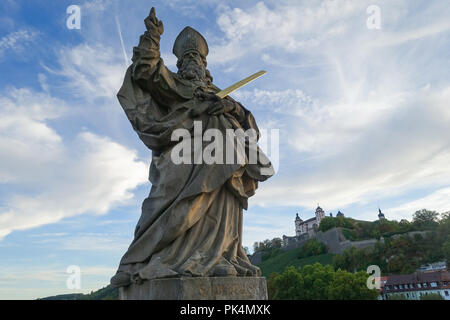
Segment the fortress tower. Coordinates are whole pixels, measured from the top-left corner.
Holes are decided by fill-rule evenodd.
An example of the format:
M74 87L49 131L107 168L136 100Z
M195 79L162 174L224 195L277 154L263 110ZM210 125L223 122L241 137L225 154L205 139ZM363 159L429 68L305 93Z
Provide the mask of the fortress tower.
M321 225L320 224L321 218L322 220L325 216L325 213L321 207L319 205L316 209L315 214L317 226Z
M295 228L296 236L298 236L302 233L301 228L301 224L302 226L303 221L299 216L297 212L295 220Z

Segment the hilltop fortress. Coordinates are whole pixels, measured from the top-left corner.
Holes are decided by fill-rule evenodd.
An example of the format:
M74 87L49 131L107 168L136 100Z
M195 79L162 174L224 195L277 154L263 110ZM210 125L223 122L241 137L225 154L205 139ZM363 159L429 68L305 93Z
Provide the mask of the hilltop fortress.
M295 236L289 236L283 235L282 247L288 250L300 247L308 241L312 239L315 239L325 244L329 247L331 253L341 253L352 246L357 248L361 248L374 245L377 241L376 239L372 239L360 241L349 241L344 237L340 228L334 228L325 232L318 231L320 223L326 216L324 211L319 205L315 211L315 216L306 220L302 220L297 212L294 222L295 224ZM385 216L379 208L378 215L379 220L385 219ZM344 213L339 210L335 217L344 217ZM329 213L329 217L333 217L333 213ZM356 220L355 221L367 222L369 221Z
M300 236L304 234L314 235L318 230L321 221L325 216L325 212L319 205L315 211L315 216L304 221L300 218L298 213L296 214L295 223L295 227L296 237ZM379 209L378 220L386 219L384 215L381 211L381 209ZM335 217L344 217L344 214L339 210ZM329 213L329 217L333 217L332 213ZM362 221L361 219L356 221Z
M328 253L337 254L341 254L352 247L360 249L374 246L378 241L384 243L384 236L359 237L355 235L354 225L356 224L360 226L365 225L391 223L385 218L385 214L379 209L376 221L367 221L354 219L346 217L339 210L334 218L332 212L327 215L319 205L315 211L314 217L303 220L297 212L294 220L295 228L295 236L282 235L281 249L287 251L301 247L311 240L314 239L326 245L328 249ZM396 238L403 235L412 236L419 235L423 236L429 231L409 231L398 234L390 234L389 237ZM250 258L251 262L257 265L262 262L262 256L264 250L254 252ZM324 219L327 219L326 225L320 227L321 222L325 223Z

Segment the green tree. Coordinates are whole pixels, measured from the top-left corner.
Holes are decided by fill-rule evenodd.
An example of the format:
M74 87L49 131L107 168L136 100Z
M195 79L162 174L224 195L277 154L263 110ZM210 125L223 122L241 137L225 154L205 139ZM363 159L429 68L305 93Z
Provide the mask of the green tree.
M354 272L362 270L366 270L368 266L372 264L373 258L372 250L370 248L366 249L361 249L359 250L354 247L350 247L352 248L346 250L340 255L336 255L333 259L333 267L336 269L340 269L345 270L350 272Z
M301 246L301 250L297 256L300 259L312 256L314 256L327 253L328 249L326 245L320 242L315 239L313 239L309 241L302 247Z
M333 228L336 227L336 219L332 217L324 217L320 222L319 229L317 230L324 232Z
M362 271L357 273L351 273L340 270L336 270L333 280L328 290L328 299L337 300L376 300L379 294L376 289L368 289L367 284L368 274Z
M265 261L278 255L282 253L282 250L279 248L272 248L274 249L266 250L265 250L261 257L262 261Z
M444 300L444 298L438 293L430 293L428 294L422 294L420 299L423 300Z
M439 214L435 211L431 211L426 209L421 209L423 210L416 211L413 216L413 224L414 224L418 227L424 229L431 229L435 228L438 224L438 218Z
M272 239L271 243L271 247L274 248L281 248L282 244L282 239L280 238L275 238L273 239Z
M408 300L404 294L390 294L387 299L390 300Z
M445 241L448 240L450 240L449 238L450 234L450 212L446 212L441 215L442 217L439 221L438 231L438 236Z
M352 219L341 216L335 218L337 221L337 225L335 226L339 227L351 229L353 229L355 228L354 224L354 220Z
M269 285L273 291L272 298L275 300L300 300L304 299L305 295L304 281L302 276L293 266L287 267L283 273L270 278Z
M398 233L400 231L400 227L398 222L396 221L390 221L386 219L385 219L378 221L378 228L379 232L381 235Z
M448 264L450 263L450 240L449 240L445 242L444 243L442 247L442 251L443 249L444 256Z
M376 299L378 296L378 291L374 289L368 289L366 283L369 275L365 272L351 273L341 270L335 271L330 265L324 266L318 263L312 265L308 265L302 268L295 269L294 267L289 267L281 274L270 277L268 285L270 295L272 299L288 300L308 300L347 299L359 300L364 299Z
M269 277L268 281L267 279L267 283L268 299L270 300L274 300L274 295L276 291L275 285L275 281L274 280L280 275L276 272L273 272Z
M413 230L413 226L412 225L408 220L404 219L402 219L399 223L400 232L408 232Z
M262 252L262 260L264 261L270 258L274 257L279 254L282 253L282 239L280 238L274 238L271 240L267 239L263 242L259 242L259 243L255 242L254 247L258 249L254 252L258 251Z

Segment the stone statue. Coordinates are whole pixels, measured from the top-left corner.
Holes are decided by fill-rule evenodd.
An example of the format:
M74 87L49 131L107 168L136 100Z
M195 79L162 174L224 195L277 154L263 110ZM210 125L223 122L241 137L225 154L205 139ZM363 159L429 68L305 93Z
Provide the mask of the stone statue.
M171 156L179 141L173 141L172 134L177 129L185 129L192 133L196 121L202 125L202 133L209 129L217 129L225 135L226 129L259 130L251 113L238 102L228 96L220 100L216 94L221 90L212 83L212 78L207 68L208 45L203 36L191 27L186 27L178 36L173 47L173 53L178 57L178 73L173 73L165 66L160 54L160 38L164 31L163 22L157 19L153 7L145 21L147 30L140 38L139 46L134 47L133 64L128 68L123 85L118 94L119 101L138 136L153 153L149 179L152 184L151 192L142 204L142 213L135 230L134 239L121 261L117 273L110 281L114 287L124 287L154 279L194 277L257 277L261 275L259 268L251 264L242 246L243 209L247 209L247 201L255 192L259 181L263 181L273 175L272 165L258 147L257 163L250 163L246 148L243 162L205 164L201 162L175 164ZM262 175L262 167L270 172ZM201 147L206 145L203 141Z

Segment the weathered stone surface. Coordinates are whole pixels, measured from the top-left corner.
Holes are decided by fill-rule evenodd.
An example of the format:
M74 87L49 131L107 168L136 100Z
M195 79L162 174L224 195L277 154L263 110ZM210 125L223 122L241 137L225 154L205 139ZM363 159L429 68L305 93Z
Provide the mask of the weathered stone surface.
M267 300L267 292L266 279L263 277L195 277L191 278L175 278L159 279L144 281L141 285L135 284L125 287L119 288L119 298L122 300Z
M239 137L229 132L250 132L255 138L260 136L254 117L243 105L229 96L222 97L218 95L222 90L213 84L212 76L206 68L208 49L206 41L200 33L190 27L185 28L176 39L173 51L177 58L177 72L170 71L165 65L160 53L160 43L164 28L153 7L145 20L146 30L141 36L138 46L133 49L133 63L127 70L123 85L118 94L120 104L142 142L152 151L149 179L152 185L149 196L143 202L141 216L134 231L134 238L121 260L116 274L111 278L111 284L116 287L125 287L138 279L145 281L190 275L197 277L258 277L262 275L259 268L251 264L242 245L243 221L243 212L248 206L248 199L255 194L259 182L265 181L275 173L272 165L267 157L252 139ZM206 150L213 150L218 161L203 161ZM210 139L202 139L213 132L214 141L223 141L210 146ZM174 139L182 130L187 141ZM180 150L187 158L179 162ZM151 282L152 286L160 286L159 282ZM171 283L176 280L163 280L163 283ZM231 139L231 148L226 145ZM182 294L186 295L187 289L183 289Z

